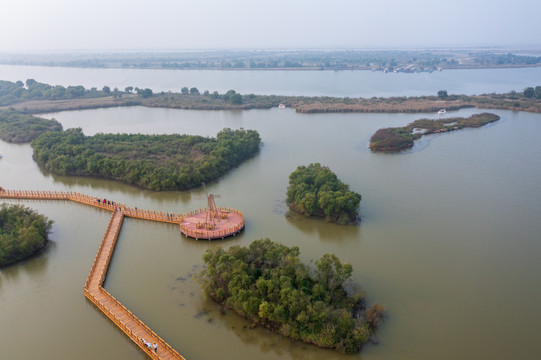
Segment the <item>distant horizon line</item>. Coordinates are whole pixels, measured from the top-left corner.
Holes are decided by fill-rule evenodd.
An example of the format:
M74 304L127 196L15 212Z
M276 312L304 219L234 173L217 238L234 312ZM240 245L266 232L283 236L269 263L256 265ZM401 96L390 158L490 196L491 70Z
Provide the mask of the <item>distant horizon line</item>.
M217 52L271 52L275 51L294 52L307 52L326 51L330 52L353 51L425 51L429 50L434 51L473 51L494 50L501 51L505 50L524 51L541 51L541 44L532 44L530 45L502 45L498 46L486 45L444 46L408 46L386 47L315 47L297 48L293 47L275 48L271 47L265 48L209 48L146 48L116 49L49 49L27 50L0 50L0 54L11 54L15 55L22 54L80 53L162 53Z

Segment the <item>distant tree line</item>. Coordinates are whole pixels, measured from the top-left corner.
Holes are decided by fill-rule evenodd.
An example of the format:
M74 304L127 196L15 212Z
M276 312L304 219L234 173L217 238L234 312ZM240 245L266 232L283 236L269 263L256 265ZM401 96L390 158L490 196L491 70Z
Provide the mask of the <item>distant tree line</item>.
M96 88L86 89L82 85L65 87L60 85L53 86L48 84L38 82L33 79L28 79L25 84L21 81L13 82L0 80L0 106L8 105L22 101L31 100L61 100L112 96L111 91L106 85L101 91Z
M141 53L130 55L117 53L93 55L90 60L87 53L75 56L28 55L16 58L0 55L0 63L23 65L38 65L72 67L88 67L103 68L107 67L144 69L151 68L176 69L218 69L225 70L248 69L320 69L325 70L386 69L390 71L394 69L411 70L446 68L537 66L541 63L541 57L509 53L503 54L497 51L451 50L347 50L323 51L319 50L291 51L218 51L163 53Z
M3 203L0 208L0 267L10 265L33 255L41 250L45 245L48 239L48 234L52 225L52 221L32 210L21 205L10 205Z
M4 111L0 111L0 139L8 142L17 143L26 143L31 141L40 135L48 131L62 131L62 125L54 119L50 120L25 114L21 114L13 110L6 110Z
M26 84L21 81L15 82L0 80L0 106L4 106L30 100L65 100L91 98L108 97L120 98L124 95L135 94L144 99L147 99L155 95L152 89L129 86L122 91L117 88L112 89L108 86L104 86L100 91L96 88L86 89L82 86L70 86L66 87L59 85L54 86L47 84L38 82L33 79L27 79ZM220 94L216 91L210 93L207 89L202 95L209 99L216 100L222 100L227 103L235 105L243 105L243 96L234 90L229 90L224 94ZM182 87L179 94L186 95L197 96L201 95L200 90L196 87ZM166 95L171 93L162 92L160 95Z
M349 186L341 182L333 172L329 168L318 163L314 163L307 166L299 166L289 177L289 186L287 190L287 203L292 210L308 215L324 217L331 222L336 222L340 224L346 224L356 219L359 213L359 207L361 199L361 195L353 191L349 190Z
M473 61L478 64L490 66L517 65L536 65L541 63L541 57L537 56L517 55L511 53L503 54L496 54L487 52L485 53L476 54L473 58Z
M216 139L189 135L98 134L93 136L85 136L80 129L71 129L61 132L51 132L41 135L31 143L34 150L33 157L40 166L46 170L59 175L94 176L116 180L154 190L184 190L215 179L259 151L261 141L258 132L254 130L233 130L226 128L217 134Z
M197 277L205 295L243 316L284 336L347 353L357 352L372 336L379 322L385 307L374 303L367 309L363 296L358 292L347 294L353 266L342 262L334 255L324 254L321 259L315 262L316 268L312 269L300 262L298 247L291 248L265 239L252 242L248 247L232 246L226 251L219 247L207 250L203 257L206 267Z
M211 99L216 100L220 99L235 105L240 105L243 103L243 99L242 95L238 93L234 90L229 90L224 94L219 94L216 90L211 94L207 89L203 94L204 97L208 97ZM189 87L181 87L181 95L188 95L197 96L201 95L199 89L195 87L187 88ZM166 95L165 93L161 95Z
M71 99L74 101L52 102L27 102L13 106L18 112L35 114L41 112L46 112L115 106L132 106L137 105L156 107L201 110L266 109L283 104L303 113L338 112L432 112L444 107L448 110L456 110L467 107L474 107L519 110L533 112L541 112L541 86L527 87L521 92L513 91L501 94L463 95L450 94L445 90L438 90L437 96L352 98L348 97L343 98L323 96L318 97L241 94L232 89L223 94L216 91L211 92L207 90L201 91L196 87L181 86L179 92L164 92L154 93L151 89L128 86L122 91L105 86L100 90L93 89L87 90L82 87L67 87L65 93L67 94L63 100ZM35 83L31 78L27 81L34 90L33 96L21 82L0 81L0 106L20 102L31 98L44 100L51 99L49 93L56 88L46 84ZM82 88L84 96L75 99L71 89ZM49 89L44 91L39 91L35 89Z
M0 80L0 106L4 106L30 100L62 100L83 99L105 97L121 98L123 94L132 94L134 89L136 94L143 98L147 98L153 95L153 91L147 88L143 89L135 88L131 86L127 87L122 91L117 88L112 89L108 86L103 86L100 91L95 87L88 89L81 85L73 86L52 85L38 82L33 79L27 79L25 83L21 81L12 82L10 81Z

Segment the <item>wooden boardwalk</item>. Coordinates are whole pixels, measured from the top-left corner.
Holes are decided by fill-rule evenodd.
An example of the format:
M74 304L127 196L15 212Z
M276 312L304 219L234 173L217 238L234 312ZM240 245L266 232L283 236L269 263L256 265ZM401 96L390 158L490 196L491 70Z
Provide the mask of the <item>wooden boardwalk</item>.
M144 210L135 208L128 208L123 204L74 192L23 191L7 191L0 187L0 198L48 200L69 200L112 211L113 213L84 287L84 294L92 302L136 344L153 359L184 359L178 352L169 345L115 298L102 287L123 221L125 216L129 216L142 219L181 224L183 215ZM143 343L142 339L149 343L158 345L157 350L150 349Z
M196 240L203 239L208 240L224 238L230 236L235 235L244 229L245 225L244 217L241 212L231 208L222 207L218 207L215 209L219 212L227 214L226 218L215 221L215 228L212 230L198 229L196 223L205 221L207 209L205 208L193 211L183 215L183 220L180 225L180 230L185 236L195 238Z

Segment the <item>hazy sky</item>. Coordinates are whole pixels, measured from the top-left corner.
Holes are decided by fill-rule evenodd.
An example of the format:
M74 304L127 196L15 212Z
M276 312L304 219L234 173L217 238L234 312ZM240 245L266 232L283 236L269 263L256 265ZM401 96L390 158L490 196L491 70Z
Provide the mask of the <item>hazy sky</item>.
M540 45L539 18L541 14L541 0L411 0L407 1L385 0L334 0L330 1L306 0L98 0L2 0L0 7L0 52L55 50L109 50L156 49L160 50L244 48L366 48L458 46L521 46Z

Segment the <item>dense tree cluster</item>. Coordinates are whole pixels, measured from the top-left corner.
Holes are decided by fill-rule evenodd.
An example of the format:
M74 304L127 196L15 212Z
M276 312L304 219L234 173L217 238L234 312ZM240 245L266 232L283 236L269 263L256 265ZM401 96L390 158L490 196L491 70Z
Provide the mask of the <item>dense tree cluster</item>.
M181 190L190 188L215 179L254 154L260 149L260 137L256 130L233 130L226 128L219 132L216 139L198 136L182 135L100 134L85 137L81 129L69 129L63 132L50 132L42 135L32 142L34 152L33 157L41 167L55 174L66 175L95 176L117 180L158 191L163 190Z
M52 225L52 221L32 210L19 205L12 205L2 204L0 211L0 267L12 264L33 255L44 247L47 241L47 237Z
M12 110L6 110L4 111L0 111L0 139L8 142L19 143L26 143L31 141L40 135L48 131L62 131L62 125L57 121L53 119L51 120L41 118L30 115L18 113Z
M152 90L148 88L142 89L137 88L136 91L137 95L145 99L150 97L153 96L153 92Z
M385 151L390 152L397 151L413 147L415 135L411 134L399 135L388 128L377 130L375 134L370 138L370 149L374 151Z
M445 90L440 90L437 92L437 96L441 99L443 100L447 98L448 98L448 92Z
M326 254L315 263L316 268L312 269L299 261L299 249L295 247L290 248L265 239L255 241L248 247L233 246L226 251L219 247L207 250L203 257L206 267L197 278L205 295L245 317L285 336L311 343L321 347L332 348L345 353L357 352L371 337L385 308L375 303L367 309L363 297L358 293L350 295L346 290L352 273L352 265L340 261L335 255Z
M523 90L523 95L528 98L532 98L534 97L538 99L541 99L541 86L536 86L535 88L531 87L528 87Z
M349 190L349 186L341 182L333 172L329 168L317 163L306 166L299 166L289 177L289 186L287 190L287 203L292 210L297 211L304 214L324 217L329 221L345 224L356 219L359 213L359 207L361 199L361 195L353 191Z
M0 80L0 106L8 105L27 100L61 100L110 96L111 92L109 88L105 86L101 91L95 88L85 89L82 85L65 87L60 85L53 86L48 84L38 82L33 79L28 79L25 84L21 81L13 82Z

